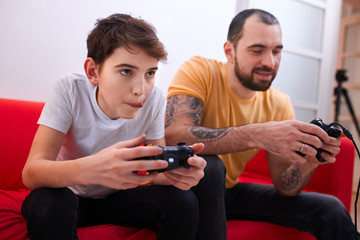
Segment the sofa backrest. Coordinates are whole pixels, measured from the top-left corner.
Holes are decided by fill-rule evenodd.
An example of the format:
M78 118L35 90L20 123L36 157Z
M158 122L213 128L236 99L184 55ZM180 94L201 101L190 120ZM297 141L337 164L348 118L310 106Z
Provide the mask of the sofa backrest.
M22 182L21 173L29 152L35 134L38 127L37 122L42 110L44 103L0 98L0 110L1 114L0 121L0 189L5 189L14 190L26 188ZM333 164L325 164L317 168L305 189L307 191L313 191L330 194L338 197L349 211L350 207L353 178L354 158L355 150L350 140L342 138L341 152L336 156L337 161ZM247 165L243 173L240 177L240 181L246 181L269 184L273 184L271 178L267 162L265 151L261 150Z
M0 99L0 110L1 114L0 121L0 131L1 135L0 140L0 189L5 189L14 190L26 188L22 182L21 173L29 152L33 138L38 127L37 122L44 104L40 102L35 102L7 99Z
M309 182L303 191L311 191L334 195L340 199L344 204L348 211L350 211L351 198L352 194L353 176L355 148L350 140L346 138L341 138L340 152L336 157L336 162L332 164L324 164L318 167L314 172ZM265 150L261 150L252 160L248 162L244 171L240 177L239 181L244 182L254 182L259 183L272 184L272 181L267 161Z

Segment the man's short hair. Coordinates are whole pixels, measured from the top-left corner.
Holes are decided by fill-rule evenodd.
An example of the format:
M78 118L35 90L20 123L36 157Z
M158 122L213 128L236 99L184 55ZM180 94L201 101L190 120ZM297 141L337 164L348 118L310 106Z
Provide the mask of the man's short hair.
M228 33L227 40L234 44L235 48L236 48L237 43L242 36L242 33L243 27L246 21L250 16L254 15L258 16L261 21L262 22L269 25L279 24L279 23L275 16L274 16L270 13L261 9L249 9L242 11L235 16L230 24Z

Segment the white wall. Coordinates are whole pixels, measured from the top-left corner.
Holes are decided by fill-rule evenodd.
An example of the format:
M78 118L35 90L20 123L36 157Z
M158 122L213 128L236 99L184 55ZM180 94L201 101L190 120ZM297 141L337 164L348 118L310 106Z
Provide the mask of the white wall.
M97 19L106 17L116 12L121 13L129 13L136 17L140 17L154 25L160 39L164 44L169 54L167 64L160 66L157 77L157 85L166 93L169 82L182 62L194 55L200 55L221 60L225 60L222 48L223 44L226 40L228 26L235 13L235 0L142 0L75 0L50 1L46 0L0 0L0 98L22 99L26 100L45 101L53 83L60 74L71 72L83 73L83 63L87 55L86 38Z

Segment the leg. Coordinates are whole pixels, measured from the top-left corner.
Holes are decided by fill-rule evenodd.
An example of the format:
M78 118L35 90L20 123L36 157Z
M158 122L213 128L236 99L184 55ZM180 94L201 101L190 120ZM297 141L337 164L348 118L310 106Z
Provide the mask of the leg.
M351 240L355 239L354 234L354 226L348 213L342 203L336 198L329 195L314 193L302 193L298 196L294 197L283 197L278 194L272 186L248 183L239 183L233 188L227 190L225 201L226 207L226 211L228 219L240 219L264 221L271 222L309 232L319 239L323 239L330 240L334 239Z
M196 231L198 227L198 220L199 216L198 207L198 203L196 197L192 191L184 191L171 186L147 186L126 190L121 190L104 199L99 199L79 198L80 206L79 223L79 227L103 224L110 223L125 226L141 228L147 227L154 228L158 236L157 239L161 240L164 239L195 239Z
M227 230L225 208L224 198L226 189L225 186L225 180L226 170L221 159L216 156L201 156L207 161L207 165L205 169L205 175L198 185L192 188L192 190L195 194L198 200L199 204L200 217L199 222L199 227L197 236L197 240L206 240L210 239L215 240L226 240L227 234Z
M54 188L41 188L33 191L27 197L24 202L22 208L22 214L27 222L28 233L27 234L30 239L41 239L46 240L50 239L69 240L78 239L76 235L77 218L78 200L77 196L68 188L52 189Z

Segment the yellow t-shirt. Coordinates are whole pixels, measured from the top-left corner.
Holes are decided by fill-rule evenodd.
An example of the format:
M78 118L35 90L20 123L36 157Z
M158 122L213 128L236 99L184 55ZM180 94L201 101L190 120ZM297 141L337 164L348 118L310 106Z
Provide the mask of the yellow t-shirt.
M272 87L265 91L257 91L255 95L250 99L243 99L234 93L229 84L227 75L226 64L215 60L211 60L200 57L193 57L182 65L169 86L168 97L179 94L191 95L201 100L204 105L204 110L200 126L214 129L235 126L239 126L251 123L257 123L271 121L279 121L295 118L294 113L289 96ZM231 188L238 182L238 178L244 169L247 162L252 159L259 149L252 149L244 151L232 153L218 156L223 160L227 170L226 183L226 188Z

